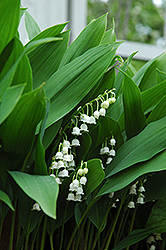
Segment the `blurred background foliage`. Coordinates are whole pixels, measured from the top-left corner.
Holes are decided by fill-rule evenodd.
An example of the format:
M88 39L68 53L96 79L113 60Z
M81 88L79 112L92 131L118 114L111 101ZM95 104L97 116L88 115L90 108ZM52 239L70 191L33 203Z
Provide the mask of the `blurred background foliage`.
M115 32L118 40L125 40L138 42L151 44L155 44L159 46L165 46L166 35L164 31L166 24L164 21L166 14L166 0L145 0L147 1L141 0L117 0L119 1L111 0L88 0L88 23L93 19L98 17L107 12L108 12L108 29L112 28L113 17L115 21ZM132 60L132 64L136 71L137 71L147 62L139 60Z
M165 1L157 0L159 1L145 0L147 1L141 0L117 0L119 1L111 0L88 0L88 23L93 19L98 17L107 12L108 12L108 29L112 27L112 19L115 18L115 31L118 39L125 39L125 40L141 42L146 43L164 45L162 40L164 35L164 9Z

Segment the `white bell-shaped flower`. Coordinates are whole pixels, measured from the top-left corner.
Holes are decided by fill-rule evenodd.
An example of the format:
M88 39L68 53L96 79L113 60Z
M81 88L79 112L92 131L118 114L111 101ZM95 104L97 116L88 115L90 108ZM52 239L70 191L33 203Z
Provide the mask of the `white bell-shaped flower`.
M72 142L72 146L76 146L74 147L80 146L80 141L77 139L73 139Z
M72 148L70 146L70 142L66 140L64 140L63 145L63 147Z
M80 121L84 122L85 123L90 123L90 117L89 116L85 114L81 114L80 117Z
M115 97L111 97L110 99L109 97L109 103L112 104L116 102L116 98Z
M129 194L132 194L136 195L137 193L135 186L137 185L132 185L130 188Z
M57 152L55 156L55 159L63 159L63 153L61 152Z
M81 202L82 200L81 199L81 195L80 194L76 194L75 197L75 199L73 200Z
M113 150L110 150L109 155L111 156L115 156L116 153L115 150L111 149Z
M106 109L102 108L99 110L99 112L101 116L105 116L106 112Z
M58 164L57 162L53 161L51 167L51 169L59 169Z
M65 156L64 154L64 161L70 162L71 160L71 159L70 155L66 154Z
M33 208L32 206L32 210L40 211L41 209L39 204L38 203L34 203Z
M60 160L59 162L58 160L57 167L58 169L61 168L65 167L64 162Z
M111 146L115 146L116 142L117 141L113 138L109 140L111 141L110 142Z
M87 181L87 178L84 176L80 178L80 184L85 185Z
M82 176L84 174L84 170L82 169L78 169L78 175Z
M104 147L103 150L103 154L109 154L110 150L109 147Z
M140 204L144 204L145 202L144 203L144 198L140 196L137 198L137 203Z
M61 178L56 177L55 179L58 185L62 184L62 183L60 179Z
M80 128L80 132L81 131L89 132L88 127L86 124L81 124Z
M61 171L58 173L58 176L64 178L65 177L69 177L68 170L65 169Z
M98 119L100 115L100 112L96 110L93 114L94 118Z
M101 108L107 109L109 106L109 101L107 99L105 102L104 100L101 104Z
M78 187L76 195L81 194L79 195L84 195L83 189L81 185L80 187Z
M73 161L75 160L71 161L67 164L69 164L69 167L74 167L75 165L75 161Z
M68 154L68 147L63 147L62 150L63 155L64 154Z
M88 172L88 168L85 167L83 170L84 174L87 174Z
M78 135L76 136L81 135L80 130L78 127L73 127L72 135L73 134L74 135Z
M114 158L108 157L106 163L108 166L109 162L110 164L113 159Z
M135 208L135 203L132 201L131 200L128 204L128 208Z
M145 192L145 190L144 186L140 186L138 190L140 192Z
M67 200L71 201L75 201L75 197L73 193L69 193L67 199Z
M72 183L73 183L74 187L77 188L79 187L79 181L76 179L74 179Z
M55 178L55 175L54 174L50 174L51 177Z
M90 124L96 124L96 120L94 116L90 116Z

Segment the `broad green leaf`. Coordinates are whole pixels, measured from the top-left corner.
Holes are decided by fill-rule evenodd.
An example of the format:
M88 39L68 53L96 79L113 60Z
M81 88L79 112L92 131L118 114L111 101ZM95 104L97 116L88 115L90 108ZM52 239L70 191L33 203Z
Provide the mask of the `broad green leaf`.
M45 133L43 139L43 144L45 149L47 149L52 142L55 138L57 134L58 133L61 126L62 122L63 119L59 120L50 126L45 130Z
M8 72L3 78L0 83L0 102L1 100L3 95L5 91L11 84L14 78L16 71L17 68L21 60L25 54L29 52L36 47L41 44L50 42L54 41L61 40L61 38L49 37L48 38L44 38L30 43L31 44L28 44L26 48L22 53L17 60L13 65Z
M30 40L41 32L41 31L37 23L30 13L26 11L25 14L25 26L29 39Z
M57 200L59 189L59 187L57 183L53 177L49 176L31 175L26 173L14 171L9 171L10 174L19 186L26 194L28 196L34 200L40 205L43 212L49 216L54 219L56 219L56 212Z
M114 250L121 250L134 244L142 240L152 233L156 230L155 228L151 228L149 229L139 229L135 230L128 236L118 243L113 249Z
M156 69L157 71L157 84L165 80L166 80L166 73L158 69Z
M80 160L80 163L82 159L84 161L88 158L86 158L87 156L92 143L92 140L89 134L89 133L86 132L84 133L83 134L79 140L80 140L81 147L78 147L77 152L77 156L79 162Z
M105 45L93 48L89 50L79 57L78 57L71 62L64 66L52 75L46 83L45 86L46 96L51 99L51 103L50 110L48 118L47 127L48 127L61 118L73 109L86 95L95 85L102 76L106 71L109 65L115 54L116 50L120 43L116 43L111 45Z
M98 229L103 230L106 224L107 220L107 218L105 218L106 212L107 214L109 199L109 197L105 196L104 196L99 200L92 206L88 215L88 217L90 220ZM103 223L102 228L99 227L101 227L102 222ZM104 217L105 219L104 223L103 224Z
M25 87L25 84L21 84L23 85L16 85L8 88L5 92L3 96L2 101L0 105L0 125L8 117L15 107L21 96Z
M166 94L156 106L150 114L147 120L147 124L151 123L152 122L160 119L165 116L166 116L166 108L165 110L166 104Z
M134 181L139 177L143 175L148 173L166 170L165 162L166 160L166 151L164 151L159 154L158 154L153 158L143 163L139 163L132 166L114 175L109 178L108 179L100 190L97 196L99 196L120 190L128 185Z
M4 202L5 204L9 206L12 211L16 211L15 210L9 197L6 193L1 190L0 191L0 200Z
M142 92L141 94L142 98L142 103L144 112L147 111L153 107L165 96L166 90L166 80L163 81L155 86L147 90Z
M6 63L8 60L8 59L12 52L15 40L15 38L13 38L7 45L3 50L1 54L0 55L0 75L1 77L1 73L3 69L4 68Z
M116 42L115 27L115 23L113 19L113 27L109 30L105 31L104 35L100 43L101 44L112 43Z
M13 78L12 81L11 85L16 85L24 83L26 83L26 88L25 86L24 92L27 92L32 90L32 72L30 64L27 56L25 55L24 55L18 65ZM8 72L16 62L21 55L24 51L24 47L20 41L16 38L15 37L12 51L1 73L0 80L1 80L8 74Z
M166 171L162 171L162 172L157 173L149 177L148 176L148 180L145 184L146 194L145 201L151 201L161 199L166 197L166 179Z
M7 44L14 38L19 24L20 14L20 0L12 0L14 1L7 0L5 0L0 1L0 14L1 18L0 19L0 54Z
M158 69L162 71L166 71L166 67L165 63L166 57L166 53L162 53L162 54L151 60L142 67L133 78L133 79L142 91L146 90L156 85L157 81L157 70L155 69Z
M138 87L130 77L126 74L124 75L123 90L122 88L123 99L124 111L125 123L125 129L128 139L136 135L144 129L146 123L146 119L143 112L142 108L141 95L140 91Z
M51 75L58 69L60 62L67 48L67 47L69 40L69 30L65 32L58 35L59 38L63 39L63 40L52 42L38 46L38 47L28 54L29 59L32 67L34 84L33 85L34 88L38 87L42 83L48 80Z
M166 219L165 212L166 202L166 198L164 198L159 200L153 205L153 206L149 217L145 227L148 228L157 227L159 227L155 229L156 234L157 233L165 233L166 231Z
M36 126L44 117L46 105L45 100L45 95L43 90L40 86L40 88L22 95L12 112L2 124L0 127L0 141L2 146L0 149L0 159L1 165L0 172L3 173L5 169L16 170L21 168L24 160L31 148L33 144L35 134Z
M122 71L119 71L115 79L115 83L114 87L116 88L116 95L119 96L123 80L124 74L121 72L123 71L126 72L129 65L133 57L137 52L133 52L127 59L123 64L122 62L122 66L120 68Z
M34 174L46 175L47 173L47 166L45 160L45 150L42 141L44 134L46 123L48 116L50 104L49 100L47 100L47 103L45 116L41 124L40 129L40 133L38 134L38 138L36 144L35 161Z
M106 28L107 20L107 14L106 14L94 20L86 26L76 39L71 43L66 52L60 64L60 68L61 67L66 64L73 60L75 58L81 55L87 51L89 49L99 45L102 38L104 34Z
M60 33L64 28L68 22L64 23L62 23L48 28L44 30L28 42L25 46L26 47L30 45L30 43L34 42L35 41L50 37L54 37L60 34Z
M106 170L106 177L108 177L125 169L137 163L142 162L148 160L158 153L160 152L166 148L165 139L163 135L166 131L166 117L163 118L148 125L141 133L124 143L118 151L116 156L111 164L109 164Z
M84 188L85 192L84 198L85 198L91 193L100 185L103 180L105 176L105 172L104 172L102 167L102 163L100 159L92 159L87 162L88 172L86 176L88 181Z

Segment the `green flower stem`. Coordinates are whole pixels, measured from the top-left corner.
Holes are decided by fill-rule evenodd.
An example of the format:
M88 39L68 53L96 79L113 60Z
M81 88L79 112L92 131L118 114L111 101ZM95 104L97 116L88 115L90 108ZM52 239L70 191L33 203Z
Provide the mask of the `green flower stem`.
M128 234L129 236L131 234L134 224L136 213L138 206L136 206L136 208L134 210L132 218L130 225L129 231ZM128 250L129 250L129 246L125 249Z
M78 250L76 249L80 250L79 249L79 244L81 240L82 234L85 224L87 220L87 216L86 216L78 231L78 235L77 233L78 237L76 243L76 245L75 250Z
M108 239L106 245L105 250L108 250L109 248L109 247L112 237L115 227L119 217L123 204L126 197L126 192L128 191L125 191L125 192L120 203L116 216L114 220L113 225L110 226L110 231Z
M93 235L94 237L94 226L91 222L90 238L89 236L88 245L88 250L91 250L91 246L94 238ZM84 249L86 250L86 248Z
M68 201L66 204L65 211L63 219L63 223L62 228L61 237L59 250L63 249L62 248L64 235L64 230L65 222L66 214L68 205Z
M36 229L34 231L33 238L32 239L31 248L29 249L33 250L34 249L34 245L37 235L37 234L39 231L40 226L43 218L44 214L42 214L41 218L38 224Z
M50 238L50 242L51 250L54 250L53 243L53 231L52 231L49 238Z
M88 213L90 209L92 206L93 205L97 202L98 199L99 201L100 197L99 197L97 198L92 199L88 206L87 207L85 211L80 220L76 226L71 236L66 250L69 250L73 240L78 229L80 225Z
M1 237L3 226L5 215L5 204L2 204L2 211L0 223L0 240L1 238Z
M91 223L90 220L88 220L86 228L85 240L84 249L87 249L87 246L89 235Z
M114 244L114 248L117 244L117 242L121 239L119 237L121 232L123 232L122 228L126 217L128 218L129 211L128 209L128 212L126 208L124 208L123 211L122 218L121 216L119 227L118 225L118 230L116 236L116 238ZM127 211L127 213L125 212Z
M16 212L12 212L11 227L10 232L10 236L8 248L9 250L13 249L13 244L14 232L15 220Z
M47 216L45 216L44 221L43 229L42 233L41 244L40 250L44 250L45 242L46 232L47 220Z
M94 240L94 243L92 249L93 250L95 247L99 237L100 237L100 235L103 230L104 224L108 215L109 211L110 212L112 205L116 199L116 197L114 197L109 204L109 206L102 222L101 223L99 229L98 227L98 231Z

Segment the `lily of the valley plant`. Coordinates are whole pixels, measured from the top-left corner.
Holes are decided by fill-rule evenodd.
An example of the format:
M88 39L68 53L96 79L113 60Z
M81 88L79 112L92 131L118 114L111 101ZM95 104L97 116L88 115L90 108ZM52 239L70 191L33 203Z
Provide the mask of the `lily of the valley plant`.
M166 217L165 213L166 199L166 135L166 57L165 53L149 61L137 73L133 68L131 62L135 52L125 60L115 53L121 42L116 42L114 27L110 30L106 30L107 14L102 16L88 24L75 40L69 45L70 30L63 31L67 23L55 25L41 32L36 22L28 12L26 8L20 8L20 0L7 0L0 2L0 12L1 16L0 25L0 249L26 250L41 249L78 250L165 249ZM29 40L24 46L19 39L18 27L21 16L25 16L25 24Z

